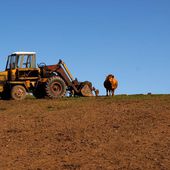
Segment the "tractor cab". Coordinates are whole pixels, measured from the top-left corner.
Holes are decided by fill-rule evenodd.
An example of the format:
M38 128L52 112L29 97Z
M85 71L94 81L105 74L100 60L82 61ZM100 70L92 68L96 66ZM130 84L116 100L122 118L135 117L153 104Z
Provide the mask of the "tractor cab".
M10 72L9 73L8 76L8 80L13 80L11 81L18 80L22 80L37 79L39 74L39 70L40 69L36 68L36 53L34 52L15 52L8 56L6 67L6 71Z
M20 68L36 68L36 53L34 52L15 52L8 56L6 68L6 70L8 70Z

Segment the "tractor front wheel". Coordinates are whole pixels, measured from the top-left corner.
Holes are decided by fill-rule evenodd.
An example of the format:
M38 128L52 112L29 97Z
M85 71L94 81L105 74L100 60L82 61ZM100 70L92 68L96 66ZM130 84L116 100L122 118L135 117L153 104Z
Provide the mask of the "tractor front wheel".
M16 85L12 87L11 94L12 99L17 100L21 100L25 99L26 95L26 91L24 87L20 85Z
M56 99L54 98L59 98L65 96L66 92L66 87L65 83L61 78L57 76L52 76L54 77L49 78L46 85L46 93L48 97L52 98Z

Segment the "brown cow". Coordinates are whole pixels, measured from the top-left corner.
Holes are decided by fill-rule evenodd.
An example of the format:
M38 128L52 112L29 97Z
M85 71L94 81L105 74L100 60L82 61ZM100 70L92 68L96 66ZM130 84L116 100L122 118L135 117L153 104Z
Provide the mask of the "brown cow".
M118 85L118 81L115 79L114 75L110 74L106 77L106 78L104 82L104 86L106 89L106 96L110 95L109 96L111 95L114 96L114 92Z

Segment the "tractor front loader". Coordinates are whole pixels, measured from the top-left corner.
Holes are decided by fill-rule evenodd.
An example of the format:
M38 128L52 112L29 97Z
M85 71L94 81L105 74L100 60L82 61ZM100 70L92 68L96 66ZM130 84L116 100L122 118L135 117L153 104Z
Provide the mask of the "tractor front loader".
M93 96L93 92L96 89L92 85L92 83L88 81L80 82L76 79L74 79L70 72L65 63L61 59L56 65L47 65L44 63L40 63L36 68L36 52L16 52L8 56L6 67L5 71L0 72L0 94L1 98L7 99L11 98L17 100L21 100L25 98L27 93L32 92L36 98L43 98L47 96L50 98L59 98L65 96L67 91L71 96Z

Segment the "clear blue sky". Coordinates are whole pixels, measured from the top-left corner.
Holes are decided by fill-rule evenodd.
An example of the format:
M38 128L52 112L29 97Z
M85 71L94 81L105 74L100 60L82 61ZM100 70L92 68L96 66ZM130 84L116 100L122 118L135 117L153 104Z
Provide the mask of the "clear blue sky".
M0 70L4 69L7 55L15 51L33 51L37 52L37 63L44 62L48 64L56 64L61 57L68 66L74 77L77 77L79 81L89 80L100 90L100 94L105 94L105 90L103 86L103 82L106 75L112 73L117 77L119 84L116 94L136 94L152 92L153 93L170 93L170 4L170 0L28 0L0 0Z

